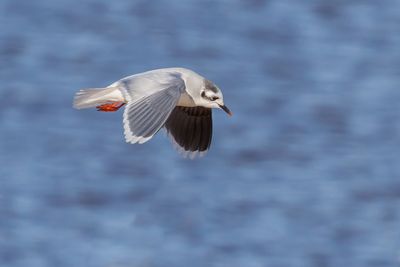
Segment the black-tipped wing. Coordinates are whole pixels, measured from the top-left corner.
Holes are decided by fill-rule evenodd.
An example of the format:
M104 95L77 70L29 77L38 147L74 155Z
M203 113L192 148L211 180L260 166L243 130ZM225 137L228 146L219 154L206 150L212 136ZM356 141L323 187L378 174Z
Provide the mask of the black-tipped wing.
M193 157L200 153L205 152L209 149L212 138L212 114L211 109L202 107L186 107L176 106L165 123L165 126L174 143L179 146L180 150L187 153L191 157Z

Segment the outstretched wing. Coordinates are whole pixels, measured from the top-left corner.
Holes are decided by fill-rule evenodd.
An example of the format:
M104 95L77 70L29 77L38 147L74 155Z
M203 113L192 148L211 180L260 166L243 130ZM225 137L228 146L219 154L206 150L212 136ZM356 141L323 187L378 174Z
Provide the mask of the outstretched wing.
M128 102L123 117L124 130L125 138L128 143L142 143L146 142L154 136L165 123L176 105L185 87L185 85L182 79L178 77L167 84L160 84L164 87L152 94L132 102Z
M199 155L205 154L208 150L210 146L212 138L212 114L211 109L202 107L188 107L176 106L165 123L165 127L172 141L183 154L188 157L193 158Z

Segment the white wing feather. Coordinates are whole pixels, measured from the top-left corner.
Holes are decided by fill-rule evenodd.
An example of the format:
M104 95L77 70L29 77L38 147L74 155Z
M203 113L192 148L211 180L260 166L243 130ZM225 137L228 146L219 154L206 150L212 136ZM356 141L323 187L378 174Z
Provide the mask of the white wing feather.
M161 80L153 80L153 78L158 79L160 78L150 74L149 76L138 79L127 79L125 82L125 87L127 88L127 92L131 98L126 107L124 112L123 119L125 138L128 143L142 143L146 142L154 136L164 125L172 111L178 102L181 95L185 88L185 82L177 75L170 75ZM140 98L138 91L144 91L147 93L142 93Z
M124 96L127 102L136 101L142 98L163 90L172 86L181 87L183 84L183 90L185 85L181 73L173 68L169 69L162 69L149 71L141 73L126 77L109 86L117 86L120 90L124 92Z

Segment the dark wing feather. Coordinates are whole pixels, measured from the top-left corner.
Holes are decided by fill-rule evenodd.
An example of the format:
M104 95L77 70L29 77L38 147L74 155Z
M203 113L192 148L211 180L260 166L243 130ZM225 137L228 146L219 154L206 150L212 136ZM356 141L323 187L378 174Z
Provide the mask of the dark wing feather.
M165 127L174 143L175 143L184 154L193 158L198 154L202 154L208 151L211 144L212 136L212 114L211 109L202 107L186 107L176 106L165 123Z

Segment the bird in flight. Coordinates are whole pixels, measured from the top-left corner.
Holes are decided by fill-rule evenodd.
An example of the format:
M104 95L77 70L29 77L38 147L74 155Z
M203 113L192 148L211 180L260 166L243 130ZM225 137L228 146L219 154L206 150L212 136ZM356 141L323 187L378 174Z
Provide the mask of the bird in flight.
M174 145L183 156L192 158L203 155L208 151L212 138L212 108L218 108L224 110L227 114L232 115L231 111L224 104L222 92L215 84L191 70L183 68L165 68L148 71L123 78L104 88L97 88L83 89L77 92L74 98L73 107L79 109L96 107L98 111L113 112L124 106L123 120L125 140L129 143L144 143L151 139L161 128L165 128Z

